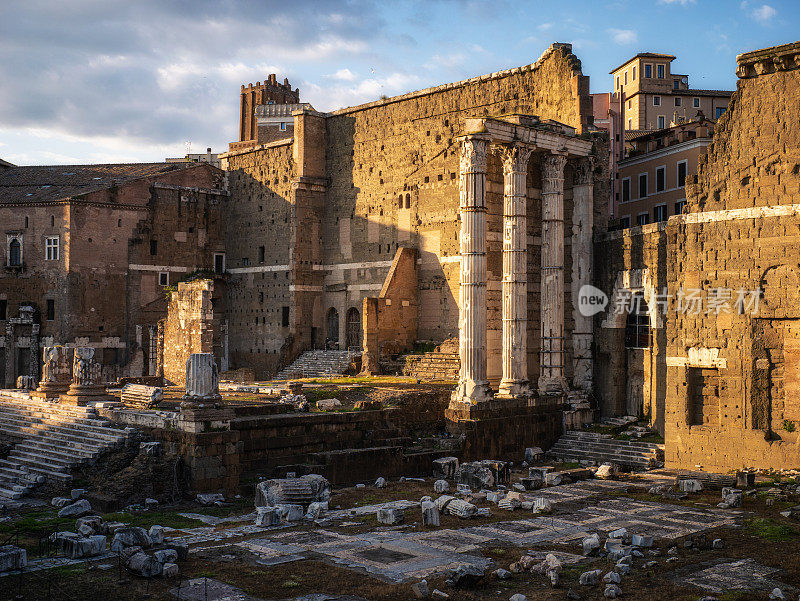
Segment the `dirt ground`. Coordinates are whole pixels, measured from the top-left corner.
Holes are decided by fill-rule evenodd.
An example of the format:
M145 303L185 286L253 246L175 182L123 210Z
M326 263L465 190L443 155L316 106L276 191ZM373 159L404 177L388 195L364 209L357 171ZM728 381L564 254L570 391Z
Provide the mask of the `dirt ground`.
M289 599L312 593L334 593L354 595L373 601L407 601L413 598L409 582L397 584L326 561L323 556L272 566L259 565L258 558L242 548L227 545L192 553L187 561L180 562L181 577L173 580L158 578L148 580L133 576L110 560L93 562L0 579L0 599L40 600L55 599L108 600L171 599L169 589L190 578L209 577L234 585L249 595L266 600ZM796 493L767 506L766 484L743 500L744 516L733 526L716 528L686 537L694 542L691 548L684 547L684 539L655 542L658 564L646 570L640 564L622 580L623 599L651 599L655 601L696 601L707 593L683 583L683 576L719 561L752 558L764 565L782 570L774 578L800 589L800 525L781 516L779 511L800 502ZM592 569L611 570L614 564L598 556L563 568L559 588L552 588L544 576L527 573L513 575L509 580L498 580L491 572L498 567L507 569L529 549L499 544L472 553L493 559L494 563L478 586L467 590L455 590L446 584L444 574L428 578L430 589L438 588L459 601L484 601L509 598L513 593L522 593L531 601L565 600L571 588L586 600L603 599L603 585L589 587L578 585L579 574ZM432 478L425 481L392 481L384 490L373 487L335 489L330 502L331 509L356 507L403 499L415 500L432 493ZM176 528L195 528L201 522L176 515L187 511L219 516L252 512L252 499L242 499L226 508L202 508L194 503L159 507L157 513L109 514L104 517L138 524L160 523ZM644 488L630 488L599 498L590 498L557 506L554 516L598 503L602 498L623 497L694 508L713 508L719 500L720 490L707 490L676 501L648 494ZM493 516L466 521L456 517L442 515L439 529L452 529L531 517L528 511L505 512L492 505ZM53 525L54 510L39 507L27 510L18 519L0 524L0 539L12 531L12 523L33 528L38 524ZM375 530L379 525L371 514L353 520L362 524L345 529L334 524L324 529L351 534ZM755 592L732 591L716 596L722 601L767 600L769 591ZM537 551L556 550L579 554L576 545L544 544L533 547ZM425 530L417 516L409 511L405 533ZM666 563L667 549L677 546L676 560ZM34 536L25 541L33 556L37 553ZM723 549L711 549L711 542L718 537L724 541ZM294 528L297 532L317 528L307 523ZM98 566L111 563L105 570Z

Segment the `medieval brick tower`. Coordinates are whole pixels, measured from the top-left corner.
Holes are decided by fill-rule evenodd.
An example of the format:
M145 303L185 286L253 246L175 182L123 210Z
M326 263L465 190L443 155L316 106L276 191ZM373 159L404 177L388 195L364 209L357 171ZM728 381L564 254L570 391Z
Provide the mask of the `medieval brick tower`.
M240 126L239 143L234 145L238 148L258 144L258 122L256 114L256 107L266 105L294 105L299 104L300 100L299 88L293 90L287 78L283 82L278 84L276 74L270 74L266 81L241 86L240 101Z

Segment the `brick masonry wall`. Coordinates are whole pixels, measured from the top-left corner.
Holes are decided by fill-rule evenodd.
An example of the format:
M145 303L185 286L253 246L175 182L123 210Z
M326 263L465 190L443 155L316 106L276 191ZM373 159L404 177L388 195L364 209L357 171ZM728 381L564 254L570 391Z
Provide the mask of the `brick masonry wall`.
M418 339L440 342L457 334L458 308L458 173L459 153L457 141L467 117L520 112L556 120L584 130L592 113L587 81L568 45L554 45L533 65L337 111L324 117L324 144L307 144L313 138L295 122L294 162L287 146L275 144L253 152L232 154L227 161L233 198L229 229L229 267L239 267L246 256L252 267L262 245L265 249L264 265L307 271L302 277L280 271L239 273L231 277L231 346L234 365L253 365L259 377L275 369L301 347L324 343L327 332L326 314L332 307L339 314L339 344L346 345L346 314L354 309L362 315L363 301L380 290L398 247L407 246L418 250ZM502 168L498 156L490 156L486 201L489 209L489 315L490 376L500 378L500 280L502 269ZM536 156L529 164L529 254L531 299L538 298L540 256L539 164ZM538 375L538 327L531 327L529 362L533 379ZM262 278L277 284L282 276L295 283L261 299ZM566 177L565 210L567 232L571 231L571 171L568 166ZM291 182L302 175L307 178L324 177L312 193L306 180L293 196ZM307 218L295 230L292 220L280 222L281 211L290 217L292 205ZM292 314L290 329L280 327L281 308L288 305ZM568 239L565 260L567 278L565 290L569 291L571 258ZM529 302L531 324L538 324L538 302ZM268 210L279 215L276 221L259 216ZM602 184L596 187L607 204L607 192ZM291 240L292 256L287 256L286 239ZM320 246L318 250L303 242L303 237ZM567 329L571 328L571 314L566 311ZM309 156L317 148L320 156Z

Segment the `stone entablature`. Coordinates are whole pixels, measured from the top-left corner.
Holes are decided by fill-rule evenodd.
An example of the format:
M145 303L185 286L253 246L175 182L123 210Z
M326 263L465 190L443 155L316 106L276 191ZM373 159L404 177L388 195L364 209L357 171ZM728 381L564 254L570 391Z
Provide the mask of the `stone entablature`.
M737 55L737 64L736 75L742 79L751 78L779 71L786 71L800 69L800 42L786 44Z

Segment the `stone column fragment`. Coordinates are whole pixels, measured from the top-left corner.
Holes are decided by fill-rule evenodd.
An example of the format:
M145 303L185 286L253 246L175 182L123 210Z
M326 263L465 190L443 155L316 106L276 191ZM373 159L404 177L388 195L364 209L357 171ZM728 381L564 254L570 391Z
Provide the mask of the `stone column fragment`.
M491 399L491 393L487 380L486 329L487 314L486 301L487 274L486 253L486 206L485 202L486 168L489 140L488 136L475 135L462 138L460 164L460 276L459 299L459 351L461 364L458 388L454 394L454 400L465 401L471 404Z
M567 158L559 154L549 154L544 156L542 163L542 231L541 255L541 341L539 391L544 394L557 394L568 390L564 374L564 212L563 208L564 168Z
M91 347L76 347L73 352L72 381L66 394L60 396L60 402L80 406L85 405L90 401L98 401L107 399L105 387L101 380L101 366L95 359L95 349Z
M216 401L220 399L219 388L219 375L213 353L192 353L186 361L186 388L185 401Z
M593 224L593 159L585 156L574 163L572 238L572 289L574 329L573 334L573 386L578 390L591 391L593 378L592 359L593 322L592 317L584 316L579 310L579 298L580 290L583 286L592 284L593 246L592 242Z
M72 349L62 346L45 346L42 352L42 370L41 379L37 388L32 394L33 397L44 399L55 398L62 394L67 392L71 382Z
M517 144L503 149L504 194L503 217L503 267L502 290L502 378L499 389L501 396L520 396L528 392L527 362L527 227L527 166L532 149Z

